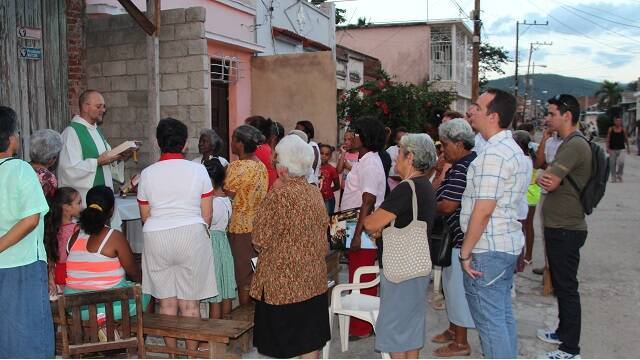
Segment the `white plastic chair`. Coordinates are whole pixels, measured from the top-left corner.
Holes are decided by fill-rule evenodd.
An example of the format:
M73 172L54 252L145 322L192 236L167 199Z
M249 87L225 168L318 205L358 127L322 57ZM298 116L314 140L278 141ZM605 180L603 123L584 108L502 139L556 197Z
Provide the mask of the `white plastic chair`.
M379 275L372 281L364 283L360 282L361 276L367 274L379 274L379 266L365 266L357 269L354 274L353 283L343 284L339 284L333 289L330 310L330 326L333 327L333 315L338 315L339 321L341 345L342 352L348 351L350 317L352 316L367 322L371 323L375 331L375 327L380 305L380 298L375 296L368 295L360 293L360 290L376 286L380 280ZM341 293L351 291L351 293L344 296ZM383 358L387 358L387 354L383 353Z

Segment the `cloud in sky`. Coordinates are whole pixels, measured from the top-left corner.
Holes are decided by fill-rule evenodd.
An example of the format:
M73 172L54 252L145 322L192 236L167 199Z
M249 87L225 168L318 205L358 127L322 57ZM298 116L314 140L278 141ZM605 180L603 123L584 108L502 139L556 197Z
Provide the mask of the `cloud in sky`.
M617 68L625 66L631 63L634 58L634 55L616 53L610 52L601 51L597 51L592 58L594 62L603 66Z

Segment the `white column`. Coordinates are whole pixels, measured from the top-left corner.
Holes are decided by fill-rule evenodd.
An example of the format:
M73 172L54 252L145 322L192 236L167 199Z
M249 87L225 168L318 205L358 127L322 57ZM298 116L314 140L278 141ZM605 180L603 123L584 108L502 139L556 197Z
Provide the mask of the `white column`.
M456 27L455 23L451 25L451 63L452 73L451 80L456 81L458 81L457 72L457 60L456 51L458 44L457 45L456 31Z

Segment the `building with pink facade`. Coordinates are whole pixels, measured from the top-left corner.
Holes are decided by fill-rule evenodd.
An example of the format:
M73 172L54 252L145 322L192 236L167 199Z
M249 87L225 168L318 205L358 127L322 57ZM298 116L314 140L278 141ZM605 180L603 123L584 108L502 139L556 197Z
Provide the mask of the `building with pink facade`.
M428 83L437 89L455 91L458 95L451 108L464 112L471 103L471 59L472 35L471 31L462 20L443 20L438 21L377 24L368 24L364 26L351 25L338 28L336 32L336 43L377 58L381 61L383 69L397 81L417 84Z

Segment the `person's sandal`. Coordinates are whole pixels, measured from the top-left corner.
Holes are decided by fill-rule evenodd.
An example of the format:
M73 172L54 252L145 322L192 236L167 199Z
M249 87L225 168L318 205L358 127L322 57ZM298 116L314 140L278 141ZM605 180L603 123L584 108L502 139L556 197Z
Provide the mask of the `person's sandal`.
M465 345L452 342L447 345L442 346L434 350L433 351L433 355L437 357L447 357L468 356L472 353L469 345Z
M455 333L450 330L451 329L447 329L443 332L433 337L432 337L431 341L435 343L444 344L452 342L455 338Z

